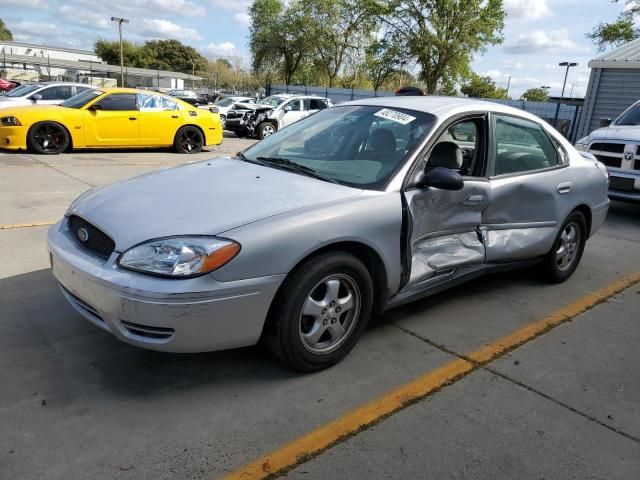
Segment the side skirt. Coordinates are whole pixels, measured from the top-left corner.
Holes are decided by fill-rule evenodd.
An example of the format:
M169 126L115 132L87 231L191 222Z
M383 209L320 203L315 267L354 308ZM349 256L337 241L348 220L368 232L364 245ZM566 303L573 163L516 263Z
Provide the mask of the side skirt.
M534 259L505 263L491 263L475 266L468 267L461 269L443 273L437 276L425 280L408 288L389 298L385 306L384 311L436 294L455 286L466 282L487 273L493 273L504 272L527 267L534 265L540 262L543 258L536 258Z

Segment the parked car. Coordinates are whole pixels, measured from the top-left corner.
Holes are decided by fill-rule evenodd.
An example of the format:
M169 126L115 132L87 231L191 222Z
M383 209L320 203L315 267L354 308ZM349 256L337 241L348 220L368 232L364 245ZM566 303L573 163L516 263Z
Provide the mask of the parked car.
M204 96L193 91L187 90L173 90L168 94L171 96L179 99L194 106L206 106L209 104L208 99Z
M172 147L180 153L197 153L206 145L219 145L222 141L222 129L218 115L192 106L178 99L153 92L133 89L112 88L89 89L57 105L44 106L37 108L26 106L5 109L0 114L0 148L15 150L26 150L41 154L57 154L72 148L99 148Z
M331 107L333 103L328 99L323 97L282 94L267 97L258 101L253 105L245 104L237 105L228 111L225 128L233 132L239 137L252 137L256 136L261 140L271 135L277 131L297 121L321 110Z
M0 92L6 92L10 91L19 86L20 86L20 82L11 81L4 79L0 78Z
M217 109L220 116L223 128L226 128L226 118L229 110L237 103L246 103L251 104L256 102L256 98L252 97L234 96L226 96L216 101L213 105Z
M88 191L73 202L63 219L50 228L47 238L54 273L67 300L85 318L122 341L145 348L175 352L197 352L248 346L261 340L288 365L305 372L321 369L340 361L357 342L372 315L459 284L483 273L537 264L550 282L561 282L570 277L580 262L586 240L600 228L608 209L606 168L589 154L581 154L546 122L526 112L487 102L441 97L388 97L351 102L322 111L281 130L234 157L192 163Z
M38 83L30 83L24 84L12 90L6 94L0 97L0 109L7 108L30 105L56 105L82 92L95 89L87 84L64 82L40 82Z
M603 127L594 131L588 136L578 140L575 146L579 150L591 153L606 166L610 174L609 197L613 199L619 200L640 202L640 101L632 105L613 121L608 119L603 121Z

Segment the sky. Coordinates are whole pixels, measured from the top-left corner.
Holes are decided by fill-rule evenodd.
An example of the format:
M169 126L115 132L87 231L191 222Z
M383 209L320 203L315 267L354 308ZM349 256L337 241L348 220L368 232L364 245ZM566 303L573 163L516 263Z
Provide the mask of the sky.
M154 38L174 38L194 47L207 57L240 57L248 65L249 54L247 46L250 20L247 11L252 0L71 0L0 0L0 16L14 35L14 40L48 45L90 49L98 38L117 39L117 24L110 21L111 16L128 18L131 22L124 26L124 38L137 43ZM624 2L614 3L609 0L504 0L506 15L503 44L487 48L487 52L475 56L472 67L478 74L491 76L498 85L506 88L511 75L509 95L517 99L526 88L549 86L551 95L560 95L565 71L556 64L563 61L578 62L579 66L571 69L567 82L566 96L573 90L573 96L584 96L589 78L588 61L598 55L590 41L585 36L597 23L615 20L622 10Z

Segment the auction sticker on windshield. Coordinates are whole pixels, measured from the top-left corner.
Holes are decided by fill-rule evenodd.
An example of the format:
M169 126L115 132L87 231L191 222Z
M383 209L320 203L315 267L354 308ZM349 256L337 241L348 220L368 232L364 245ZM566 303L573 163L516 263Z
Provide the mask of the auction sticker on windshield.
M415 120L415 117L409 115L404 113L389 109L385 108L375 113L374 115L380 117L405 125Z

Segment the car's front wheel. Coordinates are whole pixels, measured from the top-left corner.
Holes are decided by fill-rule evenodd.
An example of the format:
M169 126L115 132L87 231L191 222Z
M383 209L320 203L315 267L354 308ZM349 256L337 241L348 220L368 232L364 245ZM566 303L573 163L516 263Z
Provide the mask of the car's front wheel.
M587 224L584 216L580 211L575 211L571 213L562 226L551 249L544 259L541 265L543 273L547 280L553 283L559 283L564 281L570 277L576 269L581 259L585 246L587 235Z
M40 154L58 154L64 152L69 146L70 140L68 132L61 124L54 122L49 122L45 121L34 124L29 130L27 137L27 146L29 151Z
M189 154L201 152L204 145L204 138L202 132L197 127L191 126L183 126L176 132L174 143L174 149L179 153L185 153Z
M345 252L330 252L313 257L290 274L285 281L271 308L269 321L265 327L264 339L268 348L286 364L299 371L310 372L326 368L338 362L353 348L365 329L372 311L373 295L373 284L367 268L357 257Z
M264 122L259 125L258 130L258 138L261 140L269 136L273 135L276 131L277 130L275 125L269 122Z

